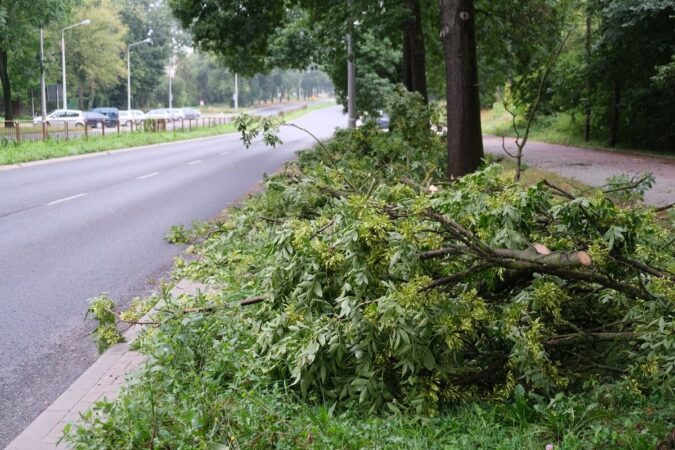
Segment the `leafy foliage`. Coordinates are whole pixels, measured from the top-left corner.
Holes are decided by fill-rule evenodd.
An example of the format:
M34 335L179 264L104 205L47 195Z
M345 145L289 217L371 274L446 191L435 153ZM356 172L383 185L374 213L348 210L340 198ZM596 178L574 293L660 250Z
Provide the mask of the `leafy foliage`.
M675 339L672 233L650 209L616 205L602 191L573 199L559 199L544 185L520 186L496 164L449 184L432 183L442 177L443 144L438 136L401 125L386 133L368 125L352 131L341 131L324 147L301 154L299 160L266 181L266 191L227 213L229 218L198 247L199 260L180 264L177 276L197 279L219 288L215 296L176 299L157 314L163 326L146 334L139 345L150 357L149 366L132 379L127 391L116 403L102 403L84 417L85 426L71 430L71 439L83 448L131 448L151 445L193 449L219 443L234 447L428 447L430 443L463 447L487 444L541 449L541 442L563 443L570 448L613 446L653 447L672 424L672 376ZM582 250L590 255L592 266L553 261ZM268 300L240 311L233 302L261 294ZM396 108L406 125L425 115L412 108ZM547 246L552 254L525 259L534 243ZM629 414L618 414L627 407L636 408Z
M87 317L90 313L99 323L93 334L99 352L103 352L112 345L123 341L123 337L116 327L115 303L111 298L104 294L99 296L89 299L89 307L87 311Z

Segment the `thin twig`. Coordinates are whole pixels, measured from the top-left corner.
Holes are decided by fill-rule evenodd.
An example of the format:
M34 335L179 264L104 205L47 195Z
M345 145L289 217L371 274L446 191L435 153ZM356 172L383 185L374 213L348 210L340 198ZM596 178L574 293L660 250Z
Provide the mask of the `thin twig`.
M435 288L439 286L453 284L467 277L488 267L488 264L477 264L477 265L443 278L435 280L428 285L418 290L418 293L426 292Z
M323 226L310 236L309 240L311 240L318 236L321 233L330 227L334 224L334 221L332 220Z
M651 174L647 174L636 181L632 181L629 183L624 184L620 186L616 186L612 188L602 190L604 194L606 194L623 191L635 189L650 178L653 176Z
M546 179L545 179L541 181L544 185L550 188L558 193L563 196L571 200L575 200L577 198L576 197L567 191L557 186L550 182Z

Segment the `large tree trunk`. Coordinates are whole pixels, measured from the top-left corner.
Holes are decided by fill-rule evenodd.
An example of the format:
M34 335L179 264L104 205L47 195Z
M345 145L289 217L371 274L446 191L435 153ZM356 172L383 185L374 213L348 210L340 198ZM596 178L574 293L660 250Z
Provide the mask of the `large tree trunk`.
M447 142L448 162L447 173L449 178L455 178L474 171L479 167L483 154L478 81L474 13L474 0L440 0L442 36L445 64L447 115Z
M609 141L608 143L610 147L616 147L618 139L618 134L620 115L621 88L621 84L617 81L615 81L614 84L611 119L609 130Z
M6 50L0 50L0 83L2 84L5 122L5 127L13 127L13 120L14 118L12 104L12 99L11 86L8 71L8 67L7 63L8 59L8 54Z
M405 0L405 4L409 11L409 14L404 23L403 69L403 81L409 91L420 93L424 99L425 103L428 102L428 96L426 78L425 53L425 46L422 28L420 7L419 0Z

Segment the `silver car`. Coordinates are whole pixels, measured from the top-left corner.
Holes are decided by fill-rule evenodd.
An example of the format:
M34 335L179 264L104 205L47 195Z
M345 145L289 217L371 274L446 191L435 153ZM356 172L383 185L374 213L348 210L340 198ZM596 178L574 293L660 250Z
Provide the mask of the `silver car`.
M82 111L78 110L60 109L52 112L46 116L45 121L46 125L55 125L64 126L67 122L69 126L84 127L86 120ZM42 123L42 117L35 117L33 121L35 125Z
M119 110L119 120L121 124L127 127L131 126L132 122L136 125L140 125L145 119L145 112L138 110Z

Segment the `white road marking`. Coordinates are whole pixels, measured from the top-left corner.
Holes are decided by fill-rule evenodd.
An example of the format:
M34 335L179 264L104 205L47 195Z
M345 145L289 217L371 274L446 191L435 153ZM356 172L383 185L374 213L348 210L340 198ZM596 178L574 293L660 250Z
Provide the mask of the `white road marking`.
M47 203L46 205L49 206L55 205L64 202L79 198L88 195L85 193L82 193L64 198Z
M159 174L159 172L155 172L140 176L136 178L139 180L140 180L148 178L155 176Z
M203 161L201 160L194 160L196 161L189 162L188 165L192 165L197 164Z
M219 155L223 156L226 156L230 154L232 152L226 151L228 152L224 152Z

